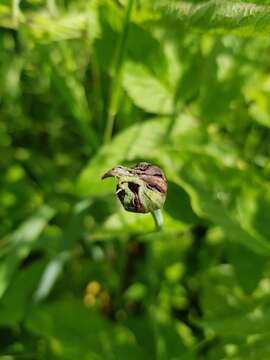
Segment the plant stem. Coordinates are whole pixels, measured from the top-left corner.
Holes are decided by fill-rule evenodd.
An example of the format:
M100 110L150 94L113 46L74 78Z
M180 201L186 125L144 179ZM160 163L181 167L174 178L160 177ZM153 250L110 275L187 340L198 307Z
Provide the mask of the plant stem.
M12 0L12 18L14 26L18 26L18 20L20 8L19 10L20 3L20 0Z
M49 12L52 16L56 16L58 13L57 7L55 1L56 0L47 0L47 7L49 11Z
M119 91L121 79L122 71L122 67L124 60L126 52L126 47L128 35L130 19L134 2L134 0L129 0L126 8L123 25L123 29L119 39L115 60L110 87L109 94L108 112L107 113L106 126L104 134L104 143L108 143L111 139L116 115L118 106Z
M161 209L159 209L154 211L153 210L152 215L153 217L155 222L156 228L157 231L161 231L163 227L163 217Z

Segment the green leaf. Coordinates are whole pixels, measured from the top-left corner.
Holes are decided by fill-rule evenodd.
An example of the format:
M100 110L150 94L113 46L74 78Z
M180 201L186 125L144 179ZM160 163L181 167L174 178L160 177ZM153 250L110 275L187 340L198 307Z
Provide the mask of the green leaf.
M37 285L42 271L44 267L44 262L38 262L32 264L29 266L20 270L20 272L17 272L11 284L0 301L0 326L15 326L19 324L19 322L23 320L25 314L28 309L31 302L32 295Z
M259 282L263 275L263 273L267 260L266 258L259 256L255 253L246 248L235 243L236 244L231 244L228 248L228 253L229 259L233 266L234 266L235 274L240 286L249 294L257 287Z
M122 326L117 326L113 327L108 321L103 318L96 312L90 310L83 306L81 302L69 298L69 301L53 303L37 308L28 316L27 323L27 328L32 332L43 337L46 341L50 354L62 359L81 359L85 360L90 359L113 359L111 355L115 354L117 359L126 359L128 354L133 359L144 358L143 353L134 340L134 336L129 330Z
M264 6L237 1L233 1L213 0L201 2L194 4L186 2L170 2L166 0L160 2L158 6L162 9L166 10L166 14L179 21L181 25L184 25L190 28L198 29L202 31L214 31L230 33L247 36L262 35L266 35L269 33L270 25L270 6Z
M54 215L56 211L50 207L46 205L44 205L38 209L34 215L27 220L15 231L8 237L9 245L9 252L7 256L3 259L0 265L0 297L2 296L7 288L12 277L19 265L21 261L27 257L33 247L35 242L39 237L41 233L47 224Z
M74 209L67 226L63 233L60 243L60 247L59 251L55 257L47 264L45 269L43 273L38 286L34 295L34 299L37 303L42 300L48 296L54 285L57 279L60 275L66 262L70 259L71 255L70 253L72 245L81 237L84 230L83 222L84 216L89 207L92 203L92 199L85 199L75 205Z
M164 210L173 218L181 222L189 224L193 224L198 222L199 220L197 216L192 209L190 202L190 198L183 188L172 182L168 182L168 189L166 201L164 206Z
M270 244L267 238L264 237L263 233L256 231L251 222L248 220L246 211L240 213L237 203L237 196L245 186L250 189L258 187L257 182L252 173L246 173L240 170L228 167L217 163L214 159L209 156L192 154L188 161L188 165L182 168L180 175L180 183L189 194L192 202L193 208L199 216L203 216L222 228L227 238L241 244L262 255L270 256Z
M168 85L164 84L156 77L147 70L144 66L129 62L125 66L123 77L123 86L125 90L129 96L133 101L135 105L149 113L154 113L163 115L167 115L172 113L173 109L173 92Z
M133 66L136 64L141 64L145 68L147 68L148 72L159 79L163 81L167 78L168 72L168 66L166 57L159 41L149 29L146 29L136 24L132 23L130 25L128 40L127 45L127 56Z

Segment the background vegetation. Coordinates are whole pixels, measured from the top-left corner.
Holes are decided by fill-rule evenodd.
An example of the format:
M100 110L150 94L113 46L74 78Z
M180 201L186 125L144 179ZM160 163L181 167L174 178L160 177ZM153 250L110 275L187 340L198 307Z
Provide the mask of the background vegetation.
M0 359L124 360L128 359L187 360L265 360L270 359L270 161L270 65L270 1L237 1L57 0L2 0L0 6L0 145L1 153L0 208ZM102 183L100 177L109 168L118 164L129 165L142 160L155 163L163 168L169 180L169 190L164 212L164 231L156 234L151 216L125 213L114 197L114 180Z

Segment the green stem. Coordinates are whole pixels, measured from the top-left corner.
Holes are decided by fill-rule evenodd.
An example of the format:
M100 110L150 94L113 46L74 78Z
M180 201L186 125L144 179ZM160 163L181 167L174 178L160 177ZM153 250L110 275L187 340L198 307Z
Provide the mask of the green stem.
M56 0L47 0L47 7L49 11L49 12L52 16L56 16L58 13L57 7L55 1Z
M130 21L134 0L129 0L126 8L123 25L123 29L120 37L117 49L115 60L111 83L109 94L109 101L105 132L104 133L104 143L108 143L111 139L116 115L118 108L118 103L120 83L121 82L122 68L126 52L126 47L128 35Z
M156 228L157 231L161 231L163 227L163 217L161 209L159 209L152 212L152 214L153 218L155 222Z
M12 0L12 19L15 26L18 26L18 20L20 8L19 9L20 4L20 0Z

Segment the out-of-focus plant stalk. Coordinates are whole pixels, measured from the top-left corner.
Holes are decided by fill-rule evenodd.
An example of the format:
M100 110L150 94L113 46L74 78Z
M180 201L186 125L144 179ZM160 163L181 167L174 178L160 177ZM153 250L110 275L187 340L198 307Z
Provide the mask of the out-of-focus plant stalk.
M112 134L114 125L115 118L117 111L120 86L122 71L122 66L125 58L127 38L128 38L129 26L133 5L135 0L129 0L126 8L123 25L123 29L121 34L119 40L116 53L115 60L112 72L112 78L109 91L109 99L107 116L106 121L106 126L104 134L104 143L108 143L111 139Z
M12 18L13 24L14 26L18 26L18 20L20 8L19 9L20 1L21 0L12 0Z
M55 0L47 0L47 7L49 11L52 16L56 16L58 13L57 4L56 6Z

